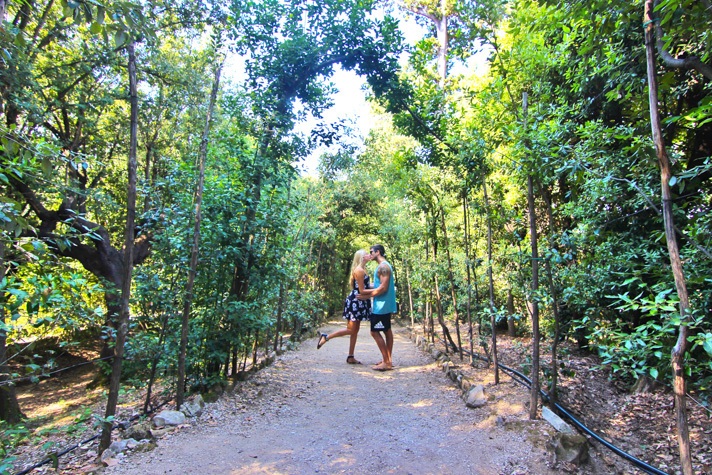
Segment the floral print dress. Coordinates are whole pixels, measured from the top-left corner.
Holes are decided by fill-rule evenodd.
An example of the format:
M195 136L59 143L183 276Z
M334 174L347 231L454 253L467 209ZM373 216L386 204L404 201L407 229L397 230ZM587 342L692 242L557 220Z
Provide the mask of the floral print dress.
M343 318L352 321L360 321L369 320L371 315L371 299L363 300L356 299L356 295L359 293L357 280L352 278L352 290L346 298L344 307ZM365 288L369 288L370 286L368 273L364 278L364 282Z

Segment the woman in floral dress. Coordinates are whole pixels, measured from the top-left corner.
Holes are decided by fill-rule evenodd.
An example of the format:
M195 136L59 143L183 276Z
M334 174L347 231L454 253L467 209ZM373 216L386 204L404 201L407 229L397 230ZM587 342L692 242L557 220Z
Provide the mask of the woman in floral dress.
M333 338L348 335L350 336L349 352L346 362L349 364L362 364L354 357L355 347L361 322L370 318L371 314L371 300L357 300L356 295L366 289L370 288L369 276L365 268L366 263L370 260L370 253L364 249L356 251L353 258L349 283L352 290L346 298L344 306L343 318L347 320L347 328L336 331L330 334L321 333L317 345L317 349L321 348L326 342Z

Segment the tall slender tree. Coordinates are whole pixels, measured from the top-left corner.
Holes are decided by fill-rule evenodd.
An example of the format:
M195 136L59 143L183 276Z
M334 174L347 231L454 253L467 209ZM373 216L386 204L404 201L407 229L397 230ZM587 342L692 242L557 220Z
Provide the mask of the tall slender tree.
M200 240L200 228L202 220L202 205L205 176L205 164L208 151L208 145L211 122L218 94L223 61L218 59L215 67L213 83L209 99L205 123L200 145L198 160L198 178L195 191L194 226L190 262L182 312L181 330L176 389L176 407L180 408L183 404L185 391L186 357L190 319L191 306L193 297L193 290L197 271Z
M644 13L645 37L651 131L660 170L662 207L665 234L671 267L679 300L680 322L677 341L672 352L673 386L675 397L677 432L681 466L684 475L692 475L693 471L686 409L685 358L688 342L688 326L690 322L690 306L685 276L678 246L675 229L670 181L673 175L662 132L661 122L658 106L658 97L657 74L654 45L655 39L655 24L658 20L654 13L654 0L645 0Z
M124 250L122 266L120 308L116 324L117 329L108 397L99 448L101 452L108 448L111 442L111 436L119 393L124 352L128 332L133 264L136 205L138 116L138 100L135 45L132 40L127 47L128 59L129 98L130 108L130 140L127 169L128 176L127 193L127 206Z

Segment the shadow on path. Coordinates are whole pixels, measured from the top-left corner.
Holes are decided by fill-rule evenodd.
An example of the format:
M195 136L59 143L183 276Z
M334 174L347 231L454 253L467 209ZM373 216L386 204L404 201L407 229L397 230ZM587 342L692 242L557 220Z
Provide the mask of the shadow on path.
M349 336L332 339L317 351L317 337L306 340L298 350L281 355L273 365L264 369L217 402L206 407L206 411L193 425L159 440L157 450L143 454L129 454L120 465L106 470L106 474L324 474L419 474L544 475L554 473L546 467L544 450L533 446L523 432L506 430L493 424L483 428L482 419L491 416L491 412L466 409L458 390L436 365L409 340L405 329L395 328L394 371L378 372L369 367L381 359L367 325L362 325L355 355L364 365L346 365ZM342 322L334 322L320 329L326 333L343 326Z

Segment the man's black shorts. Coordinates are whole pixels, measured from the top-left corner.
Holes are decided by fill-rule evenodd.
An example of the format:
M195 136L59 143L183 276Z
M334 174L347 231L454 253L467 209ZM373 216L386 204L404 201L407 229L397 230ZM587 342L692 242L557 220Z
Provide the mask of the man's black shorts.
M385 332L391 328L391 313L384 314L372 314L370 318L370 328L372 332L376 332L380 331Z

